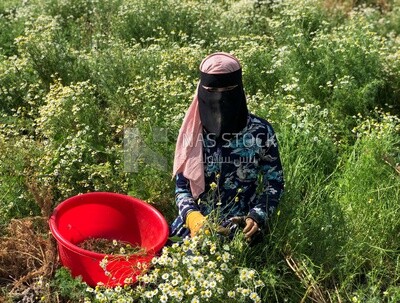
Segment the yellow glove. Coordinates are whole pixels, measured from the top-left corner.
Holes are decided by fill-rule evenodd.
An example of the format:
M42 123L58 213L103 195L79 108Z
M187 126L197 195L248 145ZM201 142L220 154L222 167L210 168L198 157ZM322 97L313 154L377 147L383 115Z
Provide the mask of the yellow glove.
M186 226L190 229L191 235L191 237L194 237L203 226L206 219L205 216L202 215L200 211L193 211L189 213L186 218Z

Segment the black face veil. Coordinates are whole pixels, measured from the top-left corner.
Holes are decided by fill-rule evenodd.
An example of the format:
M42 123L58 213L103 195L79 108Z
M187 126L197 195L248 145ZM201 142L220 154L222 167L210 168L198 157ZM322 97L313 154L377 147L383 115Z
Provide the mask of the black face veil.
M200 83L198 90L198 99L200 118L203 126L208 133L214 134L216 138L220 138L223 134L227 137L239 132L245 127L247 123L248 111L242 81L242 72L240 68L239 70L225 74L209 74L201 72ZM233 89L222 91L204 88L204 87L219 88L234 87Z

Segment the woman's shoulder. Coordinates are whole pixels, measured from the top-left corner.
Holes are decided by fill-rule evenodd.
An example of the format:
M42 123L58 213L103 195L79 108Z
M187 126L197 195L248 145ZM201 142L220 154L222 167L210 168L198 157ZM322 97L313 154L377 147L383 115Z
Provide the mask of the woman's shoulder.
M260 117L253 114L249 114L250 122L249 129L253 132L271 133L275 133L274 132L272 125L265 119Z

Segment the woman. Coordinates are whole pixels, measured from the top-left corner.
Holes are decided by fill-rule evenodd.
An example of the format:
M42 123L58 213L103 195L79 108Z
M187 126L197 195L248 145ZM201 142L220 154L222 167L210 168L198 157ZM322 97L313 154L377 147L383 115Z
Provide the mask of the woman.
M205 223L205 216L213 212L217 214L222 226L219 230L226 234L234 231L238 226L242 226L246 239L250 240L266 228L268 219L277 207L283 190L283 174L274 130L268 122L248 112L242 81L242 70L239 61L232 55L225 53L215 53L206 57L200 64L200 80L193 100L186 114L178 136L175 153L173 174L176 178L176 201L179 211L179 217L171 224L171 234L183 237L188 235L195 236Z

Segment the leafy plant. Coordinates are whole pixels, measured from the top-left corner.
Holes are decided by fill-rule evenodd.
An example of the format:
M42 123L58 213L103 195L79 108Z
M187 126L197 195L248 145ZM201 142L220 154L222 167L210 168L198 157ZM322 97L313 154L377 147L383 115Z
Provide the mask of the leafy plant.
M80 278L73 278L69 270L64 267L60 267L56 272L54 278L52 282L52 286L55 292L56 292L63 297L73 301L71 302L83 302L82 297L82 293L86 290L86 285L82 282Z

